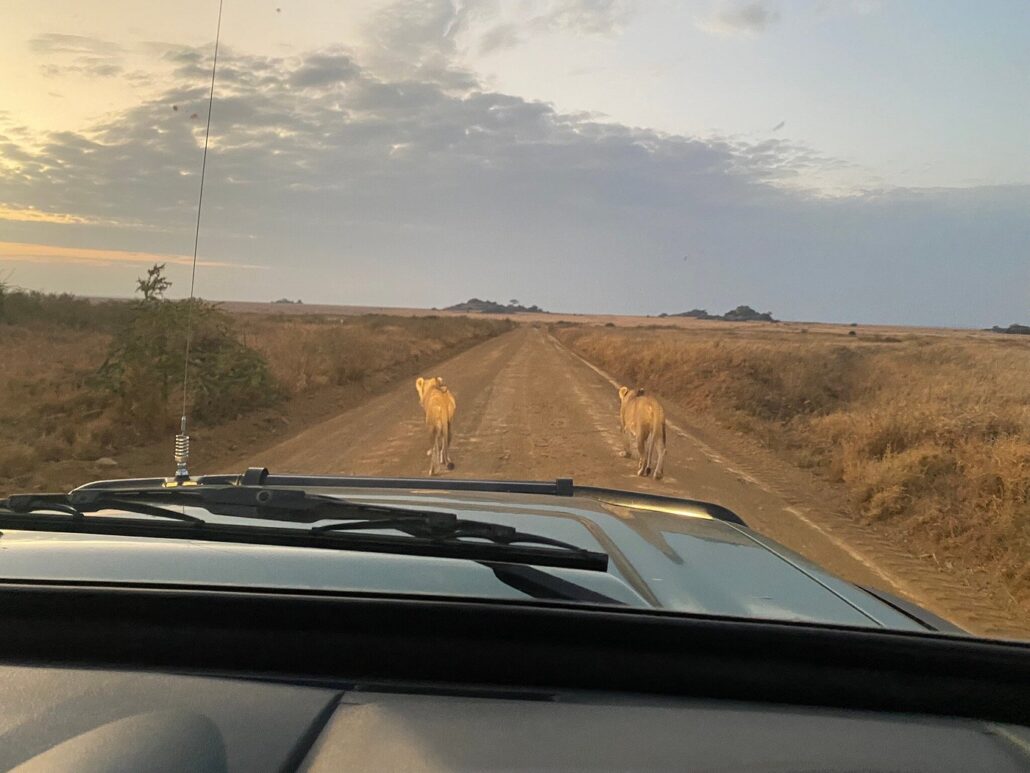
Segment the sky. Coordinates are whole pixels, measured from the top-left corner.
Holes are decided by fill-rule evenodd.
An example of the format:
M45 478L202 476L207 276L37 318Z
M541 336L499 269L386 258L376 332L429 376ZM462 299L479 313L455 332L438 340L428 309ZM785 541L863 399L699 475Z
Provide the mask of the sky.
M783 319L974 327L1030 321L1030 3L861 0L379 0L225 0L199 247L197 295L216 300L302 299L306 302L439 308L472 297L520 301L558 311L651 314L701 308L717 313L744 303ZM166 262L178 297L189 290L217 0L166 3L8 0L0 39L0 278L16 287L126 297L150 262Z

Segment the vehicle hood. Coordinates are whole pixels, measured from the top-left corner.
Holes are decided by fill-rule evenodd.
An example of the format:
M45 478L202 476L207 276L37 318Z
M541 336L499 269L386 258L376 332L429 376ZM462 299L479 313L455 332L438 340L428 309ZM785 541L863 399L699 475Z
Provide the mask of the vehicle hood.
M795 554L743 526L696 513L632 507L587 496L563 497L518 494L334 488L308 491L362 502L447 511L464 518L502 523L609 554L608 572L551 568L542 569L630 606L726 616L924 630L918 623L868 593L829 574ZM195 540L101 536L5 530L0 538L0 581L95 581L396 593L527 600L527 595L501 582L488 567L470 560L368 553L356 551L218 543ZM194 514L213 522L255 523L194 510Z

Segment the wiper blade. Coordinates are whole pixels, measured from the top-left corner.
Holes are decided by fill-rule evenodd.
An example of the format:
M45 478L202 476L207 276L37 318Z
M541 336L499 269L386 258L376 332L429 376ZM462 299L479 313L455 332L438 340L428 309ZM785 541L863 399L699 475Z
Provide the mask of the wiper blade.
M503 545L528 544L544 545L555 548L577 552L588 552L573 544L544 536L518 531L513 527L497 523L457 518L453 513L427 512L416 516L388 517L354 521L335 522L312 527L311 532L348 531L386 529L401 531L414 537L442 540L470 538L481 539Z
M204 524L203 519L184 513L162 507L126 500L119 497L107 496L94 497L89 503L73 504L68 494L30 494L28 495L12 495L0 502L0 509L5 509L17 514L44 513L60 513L83 519L87 513L94 513L101 510L114 509L191 523Z
M238 517L306 523L332 519L332 523L312 527L312 533L382 529L396 530L419 538L441 540L482 539L501 545L532 544L581 553L590 552L578 546L542 535L530 534L502 524L459 518L453 513L360 503L332 496L309 494L303 490L257 486L227 486L216 488L183 488L128 490L85 490L73 492L69 497L71 503L80 507L100 501L135 501L143 499L201 507L213 513Z
M506 564L491 564L483 562L501 582L528 595L532 598L625 606L625 602L615 599L531 566L522 566Z
M66 494L36 494L34 495L12 495L5 499L0 500L0 509L16 513L34 513L41 512L60 513L76 517L83 517L84 513L68 503Z
M452 513L409 509L353 502L335 497L308 494L302 490L243 486L226 486L212 489L168 488L75 490L69 494L16 495L0 501L0 527L127 536L166 537L240 543L353 550L607 571L608 555L544 536L524 533L502 524L462 519ZM196 507L221 515L260 520L311 524L322 520L333 521L306 529L228 524L208 521L166 508L170 506ZM113 508L186 522L173 524L114 517L86 518L86 513ZM397 530L405 536L359 533L373 530ZM3 508L13 514L4 517Z
M186 506L204 509L211 513L235 517L303 523L311 523L352 514L364 518L379 516L390 517L401 515L424 516L427 512L415 509L359 503L332 496L309 494L301 489L226 485L222 486L175 486L167 488L133 488L77 489L67 495L67 502L80 509L93 506L99 502L115 499L127 502L145 502L168 506Z

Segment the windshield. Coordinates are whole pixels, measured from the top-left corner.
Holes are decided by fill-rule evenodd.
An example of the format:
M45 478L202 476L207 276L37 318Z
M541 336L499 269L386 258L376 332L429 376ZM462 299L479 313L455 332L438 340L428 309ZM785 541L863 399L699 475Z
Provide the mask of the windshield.
M68 491L96 479L189 480L263 466L277 475L418 478L375 499L497 524L609 555L604 572L553 566L546 572L625 605L685 612L907 628L909 603L978 636L1030 638L1030 162L1026 97L1030 9L1000 0L982 6L710 0L691 4L566 0L394 0L260 4L206 0L174 5L15 1L0 34L0 495ZM300 575L240 572L248 583L539 600L540 577L513 579L460 556L362 554L340 569L338 549L240 546L233 560L308 561ZM0 575L102 578L105 551L168 551L160 563L117 560L122 579L170 581L158 566L177 567L176 581L215 582L223 576L195 543L164 536L39 532L20 520L21 563ZM553 481L664 497L645 506L581 491L573 499L516 489L447 502L438 480ZM276 519L242 518L176 501L177 510L255 530ZM746 526L685 510L675 498L715 503L741 516ZM360 502L363 490L294 481L283 485ZM83 519L161 516L112 505ZM72 522L74 505L38 517ZM577 593L566 585L549 585L550 600ZM401 530L392 536L415 543L430 537Z

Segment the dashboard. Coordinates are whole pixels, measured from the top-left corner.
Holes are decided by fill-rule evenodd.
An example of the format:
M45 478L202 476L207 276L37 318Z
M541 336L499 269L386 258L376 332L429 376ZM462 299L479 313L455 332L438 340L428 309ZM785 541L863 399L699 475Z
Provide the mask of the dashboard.
M126 770L259 771L422 770L427 771L648 769L652 770L853 771L1025 771L1030 769L1030 731L1015 725L915 715L891 716L871 712L833 711L726 701L673 699L653 696L583 691L549 692L407 686L323 686L180 674L8 666L0 668L0 769L17 771Z
M513 603L273 589L20 581L0 583L0 771L248 771L574 769L817 771L1030 771L1030 645L953 636L604 608L563 602Z

